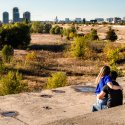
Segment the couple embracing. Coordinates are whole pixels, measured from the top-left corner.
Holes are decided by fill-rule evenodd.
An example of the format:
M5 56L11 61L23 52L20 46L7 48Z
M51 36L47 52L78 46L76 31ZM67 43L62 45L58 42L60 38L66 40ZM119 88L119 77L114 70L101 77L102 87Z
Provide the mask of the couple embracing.
M97 85L96 90L97 101L96 104L93 105L92 110L93 112L101 110L107 108L116 107L114 106L122 105L123 103L123 95L122 90L123 90L121 86L116 82L116 80L118 76L117 72L115 71L110 71L110 67L109 66L105 66L101 68L100 72L97 77L96 80Z

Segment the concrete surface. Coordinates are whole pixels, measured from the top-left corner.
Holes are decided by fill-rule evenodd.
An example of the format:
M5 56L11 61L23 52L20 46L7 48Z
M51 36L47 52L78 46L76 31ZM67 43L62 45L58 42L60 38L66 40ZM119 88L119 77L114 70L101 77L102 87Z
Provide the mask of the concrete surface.
M35 93L24 93L16 95L11 95L0 97L0 125L52 125L85 125L83 124L88 125L92 123L95 124L105 124L104 120L106 119L108 122L105 123L125 123L124 117L125 111L125 106L110 109L96 113L91 113L91 107L94 102L95 104L96 97L94 93L95 92L80 92L82 91L78 91L85 86L80 85L82 86L77 86L77 90L75 86L71 86L67 87L59 88L55 90L45 90L41 92ZM18 115L14 117L5 117L1 115L2 112L6 112L7 111L14 111L18 112ZM123 87L124 89L125 87L125 78L120 78L119 81ZM88 85L93 85L90 83L88 83ZM120 121L119 118L123 122L118 122Z
M53 123L47 124L48 125L125 125L125 105L122 106L118 107L117 107L110 109L103 110L98 112L86 114L81 116L74 117L74 118L59 120Z

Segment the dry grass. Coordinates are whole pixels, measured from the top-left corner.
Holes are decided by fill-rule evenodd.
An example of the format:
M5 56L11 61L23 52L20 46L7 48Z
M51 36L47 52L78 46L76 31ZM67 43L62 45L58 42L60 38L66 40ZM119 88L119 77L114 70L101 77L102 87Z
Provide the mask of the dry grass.
M108 63L104 60L99 61L101 60L99 58L95 60L87 59L88 60L80 59L76 59L66 55L64 50L68 43L58 35L38 34L32 34L32 39L30 47L29 46L30 51L28 50L15 50L14 60L12 66L8 66L11 68L19 69L19 71L23 73L25 78L28 82L31 89L31 90L35 89L36 90L42 89L46 83L49 76L50 78L51 74L51 73L61 71L66 72L67 76L68 74L68 79L69 85L76 84L85 83L83 84L90 83L94 83L96 75L97 75L99 70L102 66L107 64ZM35 51L37 55L37 60L31 62L31 65L27 66L24 66L25 62L25 58L27 54L33 52L31 51ZM94 28L98 30L101 37L104 37L105 34L108 29L108 27L102 26L94 26ZM78 26L80 27L79 29L83 31L85 33L89 32L91 30L92 26ZM124 63L118 66L123 69L124 69ZM103 49L102 43L98 46L97 46L94 43L93 47L96 47L102 46ZM97 55L98 57L103 58L103 55L99 54L101 55ZM123 32L120 32L120 28L118 32L119 34L123 34ZM124 35L122 38L124 39Z

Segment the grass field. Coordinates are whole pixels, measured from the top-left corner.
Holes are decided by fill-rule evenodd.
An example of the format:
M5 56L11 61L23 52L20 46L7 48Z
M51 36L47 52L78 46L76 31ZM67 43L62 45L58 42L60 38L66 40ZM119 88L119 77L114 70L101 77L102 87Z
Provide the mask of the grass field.
M32 34L32 39L31 44L27 50L15 50L15 57L13 63L13 65L9 67L17 69L24 74L24 78L27 80L29 85L30 85L31 89L41 90L46 83L49 76L50 78L51 74L51 73L58 72L64 72L67 74L68 78L68 85L78 84L83 83L86 85L86 83L94 83L95 78L99 71L100 67L107 64L108 63L103 60L101 61L98 59L93 60L89 59L83 60L85 59L77 59L72 57L68 54L67 53L66 49L70 44L70 42L67 42L64 37L62 39L60 35L39 34ZM120 41L120 43L124 44L124 37L123 28L116 27L115 30L117 31L119 38L117 42L115 44L117 45ZM100 36L102 38L104 37L107 30L108 30L108 25L107 27L103 26L94 26L93 28L97 29ZM79 31L81 31L85 33L89 32L91 30L92 26L79 26ZM26 55L31 53L34 52L37 58L33 59L29 59L26 63ZM123 70L124 72L124 62L119 65L119 68ZM94 55L97 56L102 56L100 55Z

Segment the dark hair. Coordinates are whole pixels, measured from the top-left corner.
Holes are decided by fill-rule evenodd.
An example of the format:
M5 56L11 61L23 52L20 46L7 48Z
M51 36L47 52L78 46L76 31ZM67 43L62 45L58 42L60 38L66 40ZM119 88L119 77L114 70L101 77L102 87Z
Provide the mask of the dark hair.
M110 73L110 67L108 66L104 66L103 69L103 76L111 74Z
M118 73L115 71L111 71L110 74L110 76L112 80L116 80L117 76L118 78Z

